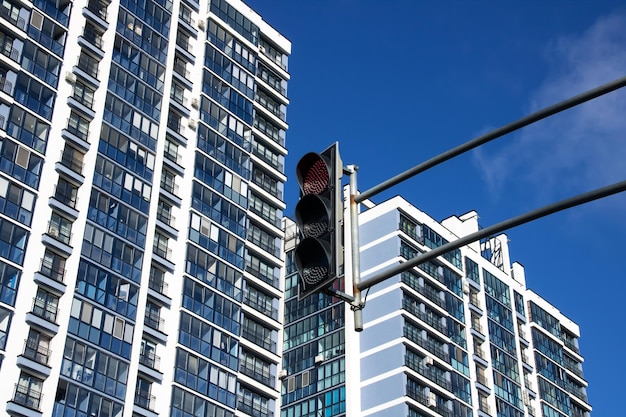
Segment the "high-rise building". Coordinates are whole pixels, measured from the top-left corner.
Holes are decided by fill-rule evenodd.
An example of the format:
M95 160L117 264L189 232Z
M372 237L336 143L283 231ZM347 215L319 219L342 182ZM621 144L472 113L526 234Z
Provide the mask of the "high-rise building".
M0 414L19 416L250 416L267 417L278 414L282 323L280 272L284 264L281 229L284 171L289 42L241 0L5 0L0 11L0 381Z
M286 241L287 259L285 294L285 322L283 366L286 372L282 388L282 417L310 416L445 417L589 417L591 410L586 393L587 384L582 372L583 359L578 347L579 327L555 307L527 287L523 265L510 261L506 235L501 235L465 246L392 277L365 291L364 330L358 333L354 331L349 305L327 295L313 295L297 304L297 273L292 269L291 252L298 236L292 224ZM359 215L361 275L363 280L387 268L476 231L479 227L476 212L436 221L399 196L377 205L369 203ZM350 264L346 264L348 281Z

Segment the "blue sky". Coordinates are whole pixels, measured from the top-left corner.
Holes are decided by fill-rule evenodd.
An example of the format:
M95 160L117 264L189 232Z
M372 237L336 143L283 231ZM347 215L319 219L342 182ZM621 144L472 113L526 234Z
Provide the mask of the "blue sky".
M619 1L599 1L453 2L346 0L292 1L248 0L248 4L294 44L289 63L292 79L289 86L287 185L287 215L292 215L297 195L294 166L307 151L319 151L338 140L344 164L359 165L358 184L363 191L413 166L477 136L561 100L626 75L626 4ZM558 200L626 179L626 88L531 126L430 170L372 198L378 202L398 194L437 219L476 210L484 227ZM626 233L626 195L620 194L525 225L509 231L511 258L525 265L527 285L580 325L585 374L594 417L614 416L623 393L626 364L619 355L626 350L626 323L622 320L626 279L623 263Z

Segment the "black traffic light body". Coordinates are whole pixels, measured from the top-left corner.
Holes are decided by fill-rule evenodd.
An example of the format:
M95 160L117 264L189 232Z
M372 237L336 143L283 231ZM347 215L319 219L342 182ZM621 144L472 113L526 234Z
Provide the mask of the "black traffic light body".
M340 264L343 258L342 227L343 208L341 178L343 169L338 150L337 142L320 153L308 153L301 158L296 168L296 174L300 189L300 198L295 209L296 222L300 235L300 240L295 249L294 261L300 276L299 289L299 299L320 292L331 286L339 274Z

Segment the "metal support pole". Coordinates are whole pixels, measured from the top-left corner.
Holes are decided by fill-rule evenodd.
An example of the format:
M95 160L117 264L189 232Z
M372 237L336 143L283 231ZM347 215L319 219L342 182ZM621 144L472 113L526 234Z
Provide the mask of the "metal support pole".
M557 212L580 205L615 194L626 191L626 181L623 181L566 199L532 211L515 217L485 228L421 254L397 265L388 268L376 274L369 277L365 280L356 284L360 290L364 290L384 281L393 276L429 261L450 251L479 240Z
M349 165L345 167L345 171L349 176L349 185L350 197L349 204L351 249L352 267L352 280L354 301L351 304L351 308L354 313L354 323L355 331L359 332L363 330L363 306L361 292L359 288L360 280L360 257L359 234L358 211L358 204L356 201L356 196L358 192L356 172L359 168L355 165Z
M545 108L469 141L437 156L391 178L376 186L362 192L356 197L356 201L360 203L383 191L384 191L401 182L450 159L505 135L553 115L588 101L626 86L626 76L615 80Z

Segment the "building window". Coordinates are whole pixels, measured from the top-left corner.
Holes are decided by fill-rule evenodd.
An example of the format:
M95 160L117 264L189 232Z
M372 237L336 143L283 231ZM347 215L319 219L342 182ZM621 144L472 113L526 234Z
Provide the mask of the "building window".
M63 56L65 43L67 36L67 32L66 28L58 24L47 16L59 18L59 22L66 25L68 21L69 10L61 4L55 4L55 11L44 17L40 13L35 11L31 14L30 27L28 31L29 36L33 38L41 44L46 45L58 56ZM42 9L50 9L43 6Z
M266 191L277 198L282 199L283 191L282 189L283 183L278 180L261 169L254 167L252 174L252 181Z
M50 126L50 125L26 111L13 105L7 128L7 133L24 144L41 153L45 152Z
M167 295L168 284L165 280L165 273L162 269L157 268L153 265L151 265L149 281L149 288L150 288L164 295Z
M224 0L213 0L210 5L210 11L218 16L242 36L254 45L257 45L259 40L259 28L226 1Z
M213 253L219 254L232 264L239 268L244 268L244 262L243 256L245 246L243 241L205 218L193 212L191 215L189 231L189 239L197 244Z
M53 252L48 249L45 250L44 256L41 263L40 272L44 275L58 282L63 282L64 279L66 258L59 255Z
M38 288L34 302L32 312L37 316L43 318L48 321L52 323L56 323L57 316L58 310L58 305L59 297L49 292L42 289L43 288Z
M207 287L188 278L184 279L183 297L182 306L199 315L209 321L235 334L239 334L241 309L238 305L221 296Z
M240 358L240 365L239 372L251 377L255 380L273 388L275 379L271 373L272 365L268 362L258 357L251 353L244 350Z
M173 209L172 205L168 204L163 200L159 199L157 211L157 219L161 221L171 227L175 227L175 218L172 213L173 213Z
M138 291L138 286L106 270L84 260L80 260L78 274L76 284L76 292L132 320L135 320L137 307Z
M246 271L250 272L256 277L276 288L279 288L279 268L269 262L249 253L248 252L246 260Z
M507 307L511 309L511 298L509 286L507 285L485 269L483 269L483 273L485 292L492 297Z
M139 377L137 380L136 385L135 398L134 403L139 406L148 410L154 411L155 409L156 397L151 393L152 383L143 378Z
M93 107L95 90L89 87L81 81L77 80L74 84L73 89L73 93L72 97L82 104L86 106L87 108L92 109Z
M179 187L176 183L176 174L164 169L161 176L161 188L167 191L177 197L179 193Z
M154 236L153 247L153 253L167 260L172 261L172 250L168 246L169 238L162 233L156 232Z
M28 41L24 44L24 48L22 54L22 67L24 68L52 87L57 87L58 79L61 65L61 61L33 43Z
M23 355L28 358L36 362L44 365L48 365L50 353L49 346L51 339L50 337L31 328L29 331L28 337L25 342L24 351Z
M155 155L136 143L124 134L106 124L102 126L98 148L100 152L106 155L145 180L152 181L155 161Z
M244 303L252 307L256 310L267 316L276 320L278 319L278 309L274 305L274 297L263 292L264 291L259 290L252 286L248 285L245 294L244 299Z
M25 72L20 72L18 75L14 92L15 100L19 103L30 109L40 116L47 120L51 120L53 108L56 96L55 92L46 86L30 76ZM37 150L42 151L41 149L36 148ZM23 126L31 126L29 124Z
M53 212L49 221L47 234L57 240L67 245L70 245L71 239L72 221L62 216L57 213Z
M255 73L257 59L256 54L237 38L217 24L214 20L210 19L208 23L207 36L212 46L217 47L220 51L240 64L251 73ZM207 60L215 62L214 58L207 54ZM220 74L223 72L217 71L213 72ZM234 85L236 83L230 83Z
M146 305L145 316L144 323L149 327L156 330L163 332L164 330L164 320L160 316L160 306L151 302L147 302Z
M191 415L195 416L199 415L209 417L235 417L234 413L178 387L174 386L172 394L171 411L170 415L175 416Z
M185 272L206 284L214 288L219 288L221 292L237 300L241 300L241 290L243 283L243 273L218 260L213 256L192 245L187 245L186 267Z
M22 266L24 259L24 254L29 235L28 231L14 224L7 220L0 219L0 257L2 257L18 264Z
M329 391L324 394L324 416L330 417L339 415L345 413L346 405L346 399L345 386L342 386Z
M99 62L97 59L81 50L78 61L77 66L80 69L90 76L97 79L98 77L98 70Z
M253 153L257 156L262 160L279 171L283 173L284 166L284 162L283 164L284 157L272 149L261 142L255 140L253 146Z
M72 208L76 207L78 187L61 177L60 177L55 188L55 192L54 197L60 202Z
M280 245L280 238L274 235L257 225L250 222L248 227L248 231L247 238L249 242L254 244L258 246L264 250L277 257L280 255L279 252L281 248Z
M149 184L143 181L118 165L98 155L96 160L94 178L94 184L103 190L118 198L147 215L149 210L149 204L152 188Z
M82 174L84 153L78 150L70 145L66 143L61 157L61 164L77 174Z
M126 359L130 358L131 345L133 340L134 325L120 317L104 311L97 306L86 301L74 299L72 304L68 329L69 333L73 334L88 340L92 341L104 349L108 350Z
M10 306L14 306L16 294L19 284L21 274L21 270L0 260L0 301Z
M276 353L276 343L277 331L267 328L261 324L246 317L244 317L242 328L242 336L259 346L272 352Z
M83 33L83 37L90 42L95 46L100 49L102 49L102 41L103 31L99 27L88 21L85 25Z
M127 363L89 345L67 337L64 349L63 360L61 367L61 375L79 382L83 384L121 400L125 398L127 388L128 370L129 368Z
M209 218L220 224L225 225L228 229L242 238L246 236L246 221L247 219L246 212L220 195L209 188L205 187L199 183L194 181L192 187L192 207L196 209ZM223 193L231 196L235 196L235 201L239 196L244 197L237 193L232 193L232 189L227 189L224 187ZM212 181L218 181L215 177Z
M536 323L544 329L556 337L560 339L561 337L561 327L559 322L557 318L556 318L540 307L534 302L530 301L529 303L530 311L530 320L535 323Z
M6 346L6 340L10 325L11 318L12 316L12 312L0 306L0 349L4 350Z
M237 403L237 409L242 411L247 414L257 417L272 417L273 409L273 400L247 388L241 387Z
M5 137L0 140L0 170L8 174L18 180L33 188L38 188L39 184L41 170L43 163L43 159L32 152L27 148L19 145Z
M203 353L206 356L236 371L238 369L239 355L239 345L237 339L205 322L182 311L180 316L179 333L179 343L190 348Z
M471 259L467 257L465 257L465 261L466 275L467 278L472 280L476 284L480 285L479 267L477 263Z
M159 370L160 366L160 357L156 355L157 345L149 340L142 339L141 344L140 355L139 359L140 363L152 369Z
M228 406L234 408L236 404L237 390L237 379L234 373L226 371L199 356L193 354L181 349L177 349L175 368L175 381L189 388L213 399L223 403Z
M36 198L36 195L20 185L3 177L0 177L0 212L9 217L27 226L31 226L32 214Z
M88 142L89 138L89 120L81 116L73 110L70 114L68 121L67 130L82 140Z
M23 372L20 375L18 383L16 386L13 401L30 409L39 410L42 393L43 380Z

